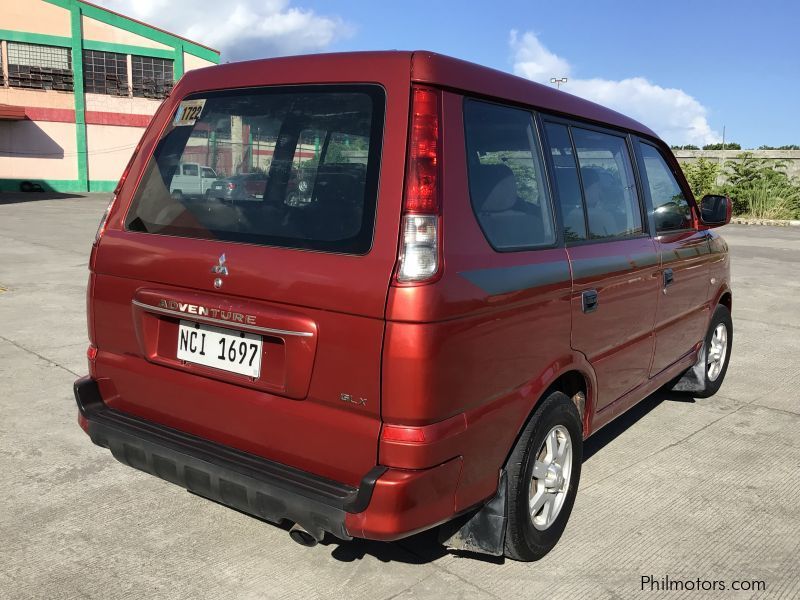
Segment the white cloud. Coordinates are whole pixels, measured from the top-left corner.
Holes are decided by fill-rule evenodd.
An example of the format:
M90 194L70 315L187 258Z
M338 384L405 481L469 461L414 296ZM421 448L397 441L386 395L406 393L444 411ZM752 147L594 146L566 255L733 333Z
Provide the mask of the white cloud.
M584 79L573 77L570 63L547 49L532 32L519 33L512 29L509 40L512 56L514 74L549 85L550 77L568 77L568 82L562 86L562 90L601 104L631 117L647 125L668 142L674 144L685 144L690 143L700 145L719 141L721 136L707 122L707 109L696 99L680 89L661 87L642 77L635 77L618 80L611 80L598 78Z
M230 61L323 51L336 39L349 36L353 28L338 17L320 15L311 10L291 6L288 0L195 0L187 4L166 0L94 0L100 5L222 51L222 61Z
M515 29L510 32L510 44L514 57L514 73L538 82L549 82L551 77L564 77L570 74L571 68L568 62L564 59L547 50L533 33L527 31L520 37Z

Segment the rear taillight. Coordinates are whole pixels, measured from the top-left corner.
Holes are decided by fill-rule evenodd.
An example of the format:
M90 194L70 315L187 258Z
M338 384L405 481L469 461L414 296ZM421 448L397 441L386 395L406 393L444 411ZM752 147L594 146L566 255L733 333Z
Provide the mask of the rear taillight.
M115 196L119 193L127 178L131 170L134 161L141 147L142 142L141 139L135 148L133 153L130 158L113 192Z
M236 189L236 187L237 187L235 183L229 182L226 187L227 187L227 189L231 191Z
M96 246L99 242L106 229L107 224L110 213L116 201L117 196L115 194L107 206L103 214L99 223L95 238L94 245Z
M113 196L106 209L99 223L94 243L96 247L105 231L110 213L123 186L131 170L134 161L141 147L142 141L140 140L129 160L113 192Z
M401 283L415 283L431 281L440 271L439 223L441 211L440 186L441 159L440 120L440 91L415 86L412 90L411 118L403 213L402 236L398 259L397 281Z

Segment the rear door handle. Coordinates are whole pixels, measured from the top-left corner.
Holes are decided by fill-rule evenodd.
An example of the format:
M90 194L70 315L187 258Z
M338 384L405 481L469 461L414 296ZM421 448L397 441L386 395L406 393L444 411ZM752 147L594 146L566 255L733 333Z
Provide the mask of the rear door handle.
M596 290L590 289L582 292L582 311L587 314L596 310L598 306L598 294Z
M672 268L668 268L663 271L663 287L666 288L674 282L674 276Z

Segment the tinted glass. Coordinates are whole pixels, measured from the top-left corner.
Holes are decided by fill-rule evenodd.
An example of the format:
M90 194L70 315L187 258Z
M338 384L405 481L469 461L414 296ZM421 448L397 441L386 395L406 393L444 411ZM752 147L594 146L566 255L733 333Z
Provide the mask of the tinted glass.
M470 192L473 209L490 244L497 249L527 248L552 244L555 240L552 214L544 177L536 130L530 112L477 101L467 100L464 107L464 113Z
M646 178L653 204L657 232L683 229L692 227L691 209L674 175L658 149L646 143L640 143Z
M601 239L617 237L624 237L641 234L643 230L641 212L631 163L625 138L619 136L573 127L572 134L577 153L583 185L589 228L590 239Z
M546 123L545 127L550 151L554 166L554 173L556 192L561 211L565 237L566 241L577 241L586 239L586 230L584 210L578 174L578 170L568 129L564 124Z
M126 220L128 229L152 233L351 253L366 253L371 245L376 201L383 121L384 91L375 85L274 88L210 93L189 98L204 101L198 118L185 124L170 123L151 158ZM216 175L215 180L171 196L181 181L173 180L179 164L190 163Z
M194 164L188 164L183 166L183 174L189 176L197 176L199 171L198 170L198 166Z
M208 168L203 168L202 171L202 177L207 178L216 178L216 174L212 169Z

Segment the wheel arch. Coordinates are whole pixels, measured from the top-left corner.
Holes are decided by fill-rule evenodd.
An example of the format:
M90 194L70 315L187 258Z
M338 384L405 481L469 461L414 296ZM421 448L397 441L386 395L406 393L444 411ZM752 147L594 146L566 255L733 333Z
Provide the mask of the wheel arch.
M721 294L718 299L717 304L723 304L732 314L732 293L729 289L725 289Z
M502 465L506 465L526 426L535 415L543 400L556 391L560 391L572 400L578 410L583 428L583 436L585 440L591 432L590 425L596 402L596 393L597 387L595 373L583 356L575 356L559 370L555 370L552 365L545 373L551 373L550 377L543 376L539 380L541 385L535 386L541 391L537 394L524 419L520 423Z

